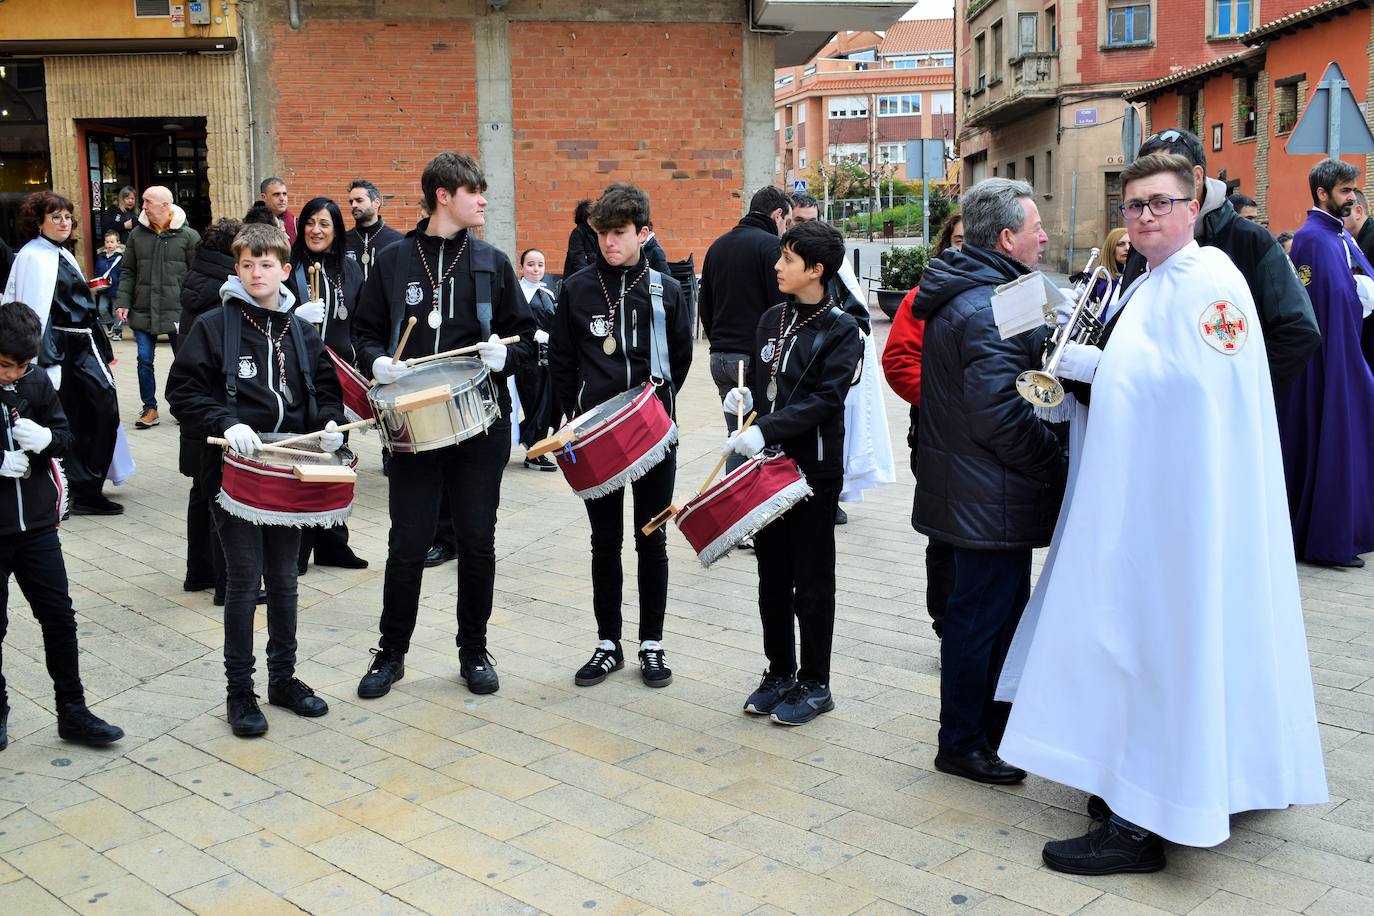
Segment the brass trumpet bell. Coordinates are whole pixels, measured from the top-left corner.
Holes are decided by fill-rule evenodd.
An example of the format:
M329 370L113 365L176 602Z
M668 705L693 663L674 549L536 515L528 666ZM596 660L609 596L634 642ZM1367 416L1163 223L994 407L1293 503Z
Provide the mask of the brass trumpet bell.
M1065 397L1065 391L1061 382L1052 375L1041 370L1026 370L1019 375L1016 382L1017 391L1026 400L1036 406L1049 408L1059 405Z

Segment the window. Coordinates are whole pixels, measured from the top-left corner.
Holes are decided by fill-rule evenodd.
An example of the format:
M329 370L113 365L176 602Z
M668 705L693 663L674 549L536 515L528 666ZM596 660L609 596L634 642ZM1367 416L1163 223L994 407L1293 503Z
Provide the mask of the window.
M828 99L829 117L833 119L866 118L868 114L868 101L866 97L833 97Z
M984 90L987 84L986 65L986 48L984 35L979 35L975 40L976 81L975 92L980 92Z
M1117 0L1108 0L1114 4L1108 7L1107 47L1114 47L1149 43L1150 7L1147 3L1122 4Z
M777 131L781 129L781 112L775 109L774 124L774 130Z
M780 174L782 170L782 162L781 157L775 155L774 164L774 174Z
M930 109L933 114L954 114L953 92L936 92L930 94Z
M1018 55L1037 52L1038 16L1033 13L1023 13L1018 15Z
M921 115L921 94L904 94L902 95L883 95L877 97L877 112L879 116Z
M917 59L913 56L905 57L892 57L887 59L893 69L915 69L917 66Z
M142 18L156 17L161 18L169 18L171 14L170 0L135 0L135 17Z
M1024 161L1024 180L1033 186L1035 185L1035 156L1027 156Z
M1240 139L1257 137L1257 98L1258 74L1249 74L1237 81L1238 96L1237 101L1237 116L1239 124L1237 134Z
M806 122L807 103L804 101L795 106L795 123L800 124Z
M1013 161L1006 164L1006 177L1010 180L1014 180L1017 178L1016 169L1016 163Z
M817 70L817 64L812 64L805 67L803 74L805 76L809 76L815 74Z
M1296 124L1298 113L1298 94L1299 82L1305 77L1299 76L1276 81L1274 95L1275 127L1276 133L1283 134L1290 132Z
M776 90L793 82L794 78L791 74L789 74L782 77L775 79L774 84Z
M1196 91L1182 97L1182 112L1185 129L1200 137L1202 135L1201 126L1202 107L1200 91Z
M798 168L804 170L807 166L807 150L803 147L798 150Z
M1045 158L1045 169L1044 188L1043 195L1050 196L1053 191L1053 179L1054 175L1052 163L1052 151L1047 150Z
M1214 36L1237 36L1250 30L1252 0L1214 0Z
M848 54L848 59L854 63L856 70L868 70L872 64L876 62L876 49L869 49Z
M846 144L836 144L831 146L831 161L849 159L866 166L869 160L869 152L867 143L850 143Z
M1057 17L1055 6L1050 6L1046 10L1048 49L1051 53L1058 50Z
M1003 47L1002 24L1000 20L992 25L991 32L992 78L995 81L1000 79L1002 75Z
M883 143L878 145L878 161L881 163L896 163L901 164L906 162L906 143Z

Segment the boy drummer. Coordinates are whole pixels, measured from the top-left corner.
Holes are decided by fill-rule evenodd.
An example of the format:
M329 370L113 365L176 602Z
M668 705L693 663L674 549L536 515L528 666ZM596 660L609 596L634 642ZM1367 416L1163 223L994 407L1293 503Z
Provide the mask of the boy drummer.
M500 685L485 643L495 577L495 530L501 480L511 450L510 402L506 377L535 359L535 324L508 257L472 233L485 224L485 179L478 163L465 155L440 153L427 164L420 179L428 216L402 239L374 256L351 327L358 360L381 383L394 383L411 373L404 360L477 344L479 358L494 377L501 415L486 433L446 447L411 454L391 453L388 477L391 526L384 584L379 647L357 689L360 698L383 697L404 674L404 661L416 623L425 558L434 542L441 493L447 490L457 542L458 563L457 638L461 677L474 694L494 693ZM408 317L419 319L398 361L391 359ZM518 335L520 342L507 346L499 340Z
M747 699L744 710L786 725L801 725L834 708L828 681L835 612L835 520L843 474L845 397L862 368L863 340L858 323L827 295L828 284L845 258L841 233L823 222L795 224L781 239L781 256L775 266L779 289L790 298L765 312L757 325L753 378L749 387L732 389L723 401L726 414L757 409L758 419L749 429L731 436L723 452L752 457L768 446L778 447L798 464L814 494L757 533L754 542L759 574L759 605L768 667L758 688ZM792 619L799 623L801 652L798 668Z

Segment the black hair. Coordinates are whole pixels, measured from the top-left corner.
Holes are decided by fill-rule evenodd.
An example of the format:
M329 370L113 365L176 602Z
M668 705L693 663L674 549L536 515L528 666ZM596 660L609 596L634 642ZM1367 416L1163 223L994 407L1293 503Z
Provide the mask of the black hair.
M113 235L118 239L120 235L119 229L111 227L104 230L102 234L102 239Z
M608 232L632 223L637 232L650 222L650 204L647 194L633 185L625 183L617 183L609 186L592 206L588 216L588 223L597 232Z
M243 225L263 225L278 226L277 219L265 202L260 200L254 202L242 220Z
M72 215L73 233L78 224L75 208L71 200L50 190L40 190L27 196L21 204L19 218L20 237L26 240L36 238L40 233L42 224L46 216L51 213L65 211Z
M437 205L437 190L442 189L454 194L461 187L473 193L483 193L488 187L481 168L475 159L466 155L443 151L429 161L422 172L421 185L425 203L432 215Z
M796 209L814 207L819 209L819 203L815 197L803 191L794 191L789 196L789 201L792 209Z
M337 204L331 199L323 197L316 197L307 202L297 217L297 237L291 248L289 259L292 264L306 265L316 255L307 248L305 237L305 227L308 220L321 210L327 212L334 226L334 240L322 258L328 267L335 270L339 269L346 250L346 233L341 212Z
M1281 245L1287 241L1291 241L1294 237L1294 232L1285 230L1276 236L1276 241Z
M0 355L8 356L17 361L31 360L38 355L42 333L42 327L33 308L19 301L9 301L0 306Z
M791 207L786 194L780 189L774 186L767 186L755 192L750 201L749 212L762 213L766 215L780 209L784 215L789 214Z
M382 199L381 191L370 181L365 179L354 179L349 186L349 192L359 188L364 189L367 193L370 200L374 202L380 202Z
M1226 199L1238 213L1242 207L1257 207L1257 203L1255 199L1243 193L1236 192L1229 195Z
M523 268L524 261L528 254L535 252L542 254L544 254L543 250L538 248L529 248L521 252L517 264Z
M1324 190L1329 194L1338 183L1354 181L1359 177L1358 169L1354 166L1341 160L1326 158L1315 165L1309 173L1309 185L1313 204L1318 205L1318 190Z
M823 269L821 283L826 284L834 277L844 261L845 253L844 238L838 230L826 223L818 220L803 222L792 227L781 237L781 248L790 251L799 258L808 269L820 264Z
M583 225L587 223L590 210L593 202L589 199L584 199L577 203L574 210L574 219L575 225Z
M1203 145L1197 136L1188 131L1175 128L1171 128L1152 135L1143 142L1137 154L1137 158L1153 153L1166 152L1182 156L1189 161L1190 165L1202 167L1206 172L1206 157Z
M259 193L263 194L267 193L268 189L275 184L280 184L286 188L286 183L282 178L275 176L270 176L261 180L259 187Z
M243 227L242 221L227 217L222 217L203 231L200 244L201 249L232 255L232 244L234 239Z

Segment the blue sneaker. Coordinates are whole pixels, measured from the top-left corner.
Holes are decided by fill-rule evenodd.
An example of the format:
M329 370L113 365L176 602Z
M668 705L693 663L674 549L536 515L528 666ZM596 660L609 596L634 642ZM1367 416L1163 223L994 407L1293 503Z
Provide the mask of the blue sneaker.
M773 709L771 716L772 721L779 724L796 726L810 722L820 714L834 710L834 703L829 687L812 680L797 682Z
M795 684L795 675L776 675L766 671L759 686L748 698L744 706L744 712L757 715L768 715L776 708Z

